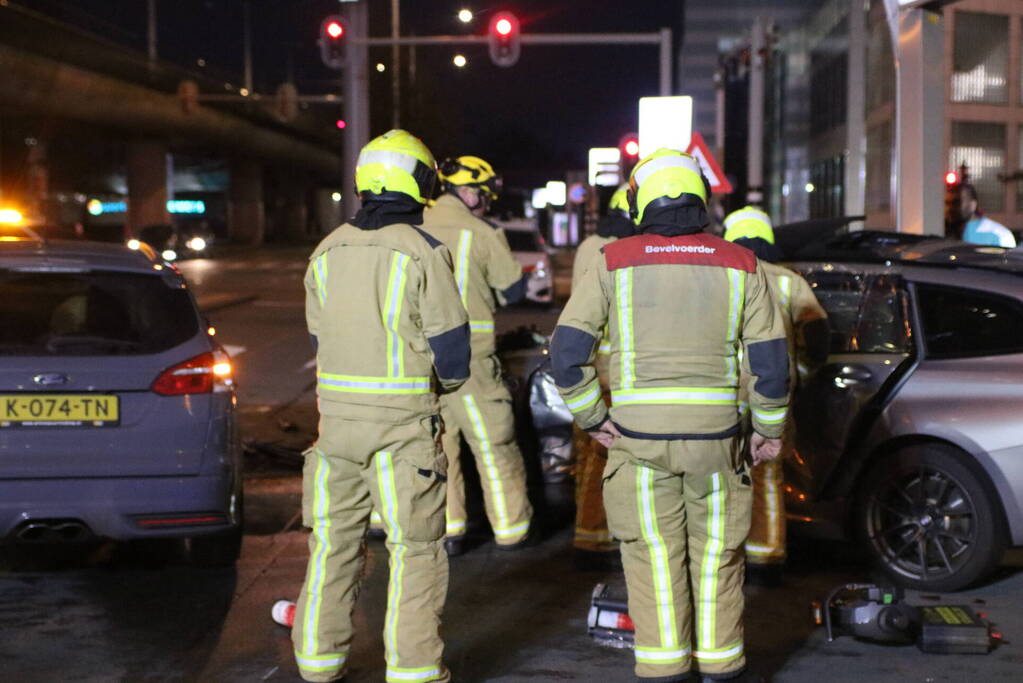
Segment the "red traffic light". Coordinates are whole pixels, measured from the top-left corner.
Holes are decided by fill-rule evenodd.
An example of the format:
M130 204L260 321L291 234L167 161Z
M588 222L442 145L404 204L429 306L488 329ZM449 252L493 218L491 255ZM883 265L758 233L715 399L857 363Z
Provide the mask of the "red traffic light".
M945 176L945 183L950 186L958 184L958 174L954 171L948 171Z
M338 119L336 122L336 126L338 129L342 129L346 128L346 121L342 119Z
M331 15L324 18L320 25L320 32L318 43L324 65L335 70L340 70L345 64L345 47L347 30L340 15Z
M518 18L510 12L503 11L495 14L490 21L488 40L491 59L497 66L508 67L513 66L517 61L521 52L520 39L520 24Z
M639 145L638 141L634 138L630 138L625 142L624 147L624 152L629 156L637 156L639 153Z

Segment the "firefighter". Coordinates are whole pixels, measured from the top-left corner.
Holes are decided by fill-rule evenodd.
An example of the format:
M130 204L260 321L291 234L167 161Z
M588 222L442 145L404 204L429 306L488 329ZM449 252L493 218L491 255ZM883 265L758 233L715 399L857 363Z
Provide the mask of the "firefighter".
M471 333L472 359L470 379L457 391L441 397L442 415L446 427L442 442L449 459L445 547L451 556L463 553L467 522L464 478L459 459L461 439L463 434L474 455L482 486L486 511L499 549L521 549L529 532L532 509L527 497L524 461L516 442L511 397L502 380L501 365L496 355L494 313L497 307L518 302L524 298L527 278L498 232L481 218L500 190L500 179L487 161L470 155L442 161L440 172L442 194L425 213L423 229L450 249L454 260L455 279L463 306L467 309Z
M610 449L604 476L604 500L611 532L619 540L635 634L636 673L641 681L686 681L694 664L706 679L741 678L746 670L743 634L743 544L749 531L752 489L740 437L739 352L741 347L751 371L752 453L754 462L778 457L788 402L788 362L784 328L771 298L766 274L751 252L701 231L708 223L706 182L694 157L662 148L639 162L630 176L629 206L640 233L605 246L602 258L586 272L561 315L551 343L554 378L578 424ZM593 365L596 346L605 326L609 326L612 408L607 412Z
M353 634L352 613L365 553L364 537L372 508L379 510L386 526L390 569L384 636L387 681L450 681L450 674L443 664L439 624L448 582L448 564L443 548L446 459L441 449L438 391L455 391L469 376L469 326L452 274L451 254L444 245L415 226L422 222L423 204L431 194L436 175L434 158L424 144L405 130L392 130L366 144L357 159L356 184L363 206L350 221L333 231L313 250L305 279L307 324L317 351L318 404L321 416L318 440L306 455L303 477L303 520L312 529L308 569L295 614L293 641L299 672L306 681L335 681L343 677Z
M825 362L828 354L829 332L826 313L817 300L809 284L797 273L777 264L782 255L775 245L774 233L769 216L759 208L748 206L730 214L725 220L725 239L751 250L758 258L767 276L770 289L786 331L790 372L790 386L795 390L801 377ZM753 468L753 506L751 530L745 546L747 558L747 581L773 586L780 581L781 568L786 558L786 525L782 460L794 451L794 421L786 420L780 458L762 463Z
M574 441L576 450L575 479L575 496L576 512L574 542L578 567L582 569L605 569L617 567L618 547L609 533L602 497L601 477L607 458L607 449L594 439L590 438L576 424ZM600 250L610 242L635 234L635 225L630 218L627 196L628 184L623 184L615 191L610 200L607 214L598 223L595 234L588 236L577 248L572 271L572 290L576 289L586 269L594 264L601 255ZM607 359L610 348L605 328L595 363L605 403L610 400Z

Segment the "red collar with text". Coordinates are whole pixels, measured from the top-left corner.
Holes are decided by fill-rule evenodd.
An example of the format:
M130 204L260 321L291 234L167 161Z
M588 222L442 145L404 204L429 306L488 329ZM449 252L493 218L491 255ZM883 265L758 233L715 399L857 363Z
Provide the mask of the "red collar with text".
M752 273L756 270L757 258L750 250L706 233L697 234L669 237L658 235L638 235L616 241L607 245L603 249L608 270L612 271L623 268L651 265L688 265L733 268Z

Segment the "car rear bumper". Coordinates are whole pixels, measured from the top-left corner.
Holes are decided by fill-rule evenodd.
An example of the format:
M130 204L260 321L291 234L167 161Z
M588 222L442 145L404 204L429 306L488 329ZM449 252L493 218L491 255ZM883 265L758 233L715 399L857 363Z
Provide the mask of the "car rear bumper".
M197 536L232 529L239 519L230 476L183 477L32 479L0 481L0 539L17 540L20 532L30 525L74 521L82 522L93 535L122 540L163 537Z

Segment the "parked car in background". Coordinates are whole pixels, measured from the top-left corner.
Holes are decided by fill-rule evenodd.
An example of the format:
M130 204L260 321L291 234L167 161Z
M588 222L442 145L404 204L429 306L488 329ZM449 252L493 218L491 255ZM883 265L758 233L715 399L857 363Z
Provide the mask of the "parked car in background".
M528 276L526 297L530 301L546 305L551 303L553 295L553 277L550 252L542 236L532 222L523 221L501 223L499 227L503 232L513 254Z
M829 315L832 351L826 365L802 381L794 401L798 453L785 465L788 519L804 532L838 538L856 538L889 576L902 585L937 591L957 590L983 579L995 568L1007 547L1023 545L1023 301L1023 257L1013 251L936 239L863 232L843 236L821 247L804 251L789 264L805 276Z
M141 229L137 238L130 239L127 243L130 248L138 249L141 242L147 244L160 255L163 260L170 262L187 258L197 258L207 256L214 239L213 233L207 224L190 224L185 225L171 224L161 224L146 226Z
M184 537L192 560L199 565L229 565L238 557L242 532L242 480L231 361L213 337L181 275L147 248L132 250L120 244L48 241L28 238L0 242L0 431L0 539L23 542L84 540L98 535L118 540Z

